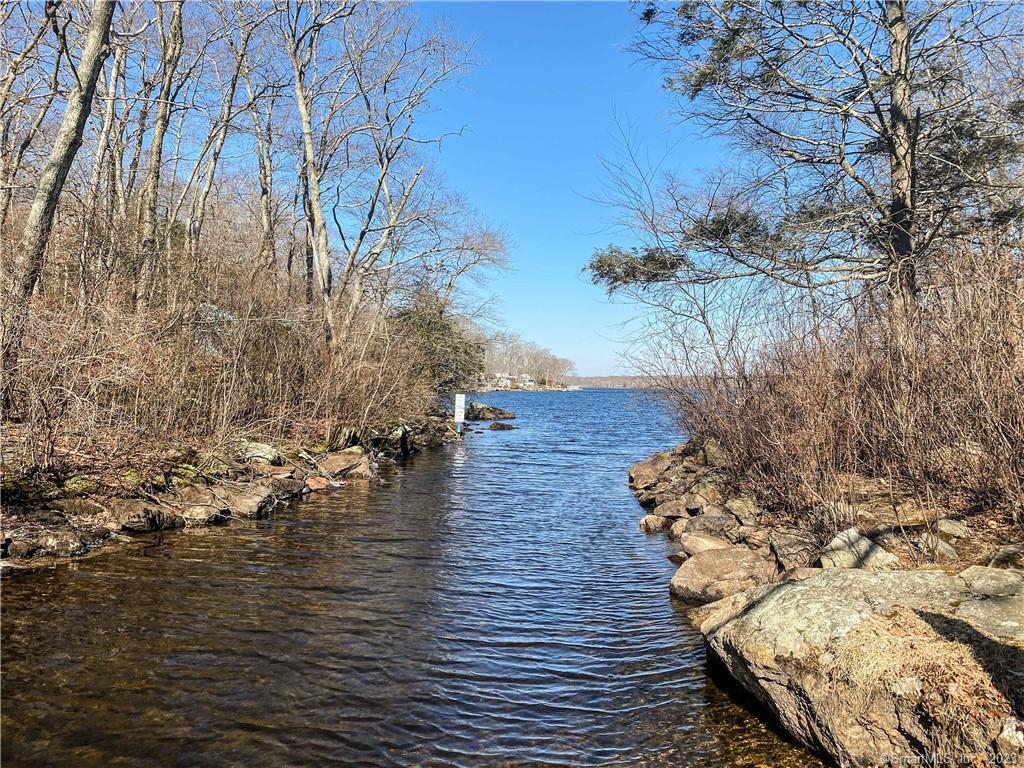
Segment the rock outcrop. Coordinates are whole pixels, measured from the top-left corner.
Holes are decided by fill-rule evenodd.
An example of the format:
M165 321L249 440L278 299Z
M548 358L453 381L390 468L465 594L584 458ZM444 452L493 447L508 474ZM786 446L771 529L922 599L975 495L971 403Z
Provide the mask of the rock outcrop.
M871 572L858 569L829 569L802 579L756 587L707 607L700 627L711 651L736 680L768 707L794 737L848 765L918 764L1008 765L1024 759L1024 594L1024 573L975 566L954 577L937 571Z
M671 594L691 604L688 612L705 636L712 657L777 716L782 725L799 740L830 755L839 765L870 766L883 764L1024 765L1024 546L1011 545L975 554L974 565L953 576L938 570L907 570L924 556L942 565L962 558L975 525L920 509L894 508L890 499L855 510L834 507L828 518L856 521L823 546L816 528L767 514L749 494L731 492L723 480L729 457L718 444L702 447L681 445L632 466L629 481L646 513L641 525L648 532L666 531L681 547L668 557L679 566L670 582Z
M514 419L516 418L515 413L479 402L472 402L466 407L465 417L467 421L475 422L480 421L492 421Z
M56 485L36 497L18 495L19 504L11 505L6 484L0 539L0 552L5 567L30 568L39 567L84 554L103 545L133 535L264 518L281 503L314 490L325 490L340 485L344 480L374 477L378 456L404 455L417 450L417 441L429 446L459 439L447 417L429 415L420 425L397 427L388 434L369 438L370 450L357 444L332 452L314 454L301 450L292 454L266 443L240 439L229 444L225 451L205 457L201 462L195 450L167 451L163 458L169 463L166 470L137 488L135 497L122 499L123 487L107 488L105 495L65 482L63 488ZM337 443L350 443L356 438L352 430L341 430ZM69 495L91 493L95 499Z

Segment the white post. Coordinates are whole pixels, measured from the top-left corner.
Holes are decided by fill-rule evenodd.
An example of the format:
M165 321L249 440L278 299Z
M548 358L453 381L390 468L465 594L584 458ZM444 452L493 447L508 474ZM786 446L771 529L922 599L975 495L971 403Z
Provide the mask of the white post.
M463 423L465 420L466 394L455 394L455 411L454 418L456 430L460 435L463 430Z

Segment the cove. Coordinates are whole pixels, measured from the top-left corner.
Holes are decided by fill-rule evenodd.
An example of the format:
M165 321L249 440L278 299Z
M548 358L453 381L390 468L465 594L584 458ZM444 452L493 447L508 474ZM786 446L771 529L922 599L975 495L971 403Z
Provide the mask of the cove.
M178 533L146 549L117 552L66 567L6 579L3 585L3 757L5 766L289 766L351 765L506 766L531 765L814 766L817 759L784 740L708 677L702 640L664 588L673 571L666 539L637 531L638 507L625 482L629 465L684 438L656 400L641 391L587 390L578 392L490 393L486 402L517 412L516 430L469 434L463 443L420 453L370 485L355 484L280 507L268 521Z

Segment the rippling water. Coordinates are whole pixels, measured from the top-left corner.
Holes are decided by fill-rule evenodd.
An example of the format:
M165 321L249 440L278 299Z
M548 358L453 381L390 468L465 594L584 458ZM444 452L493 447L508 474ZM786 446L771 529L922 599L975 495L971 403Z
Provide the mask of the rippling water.
M657 404L641 393L618 391L489 394L488 402L517 411L520 430L471 434L463 444L421 454L388 474L380 486L353 486L286 506L258 525L185 532L157 546L84 561L79 566L9 579L3 584L3 765L101 766L540 765L805 766L819 763L772 732L707 679L702 643L668 595L668 543L637 531L638 508L625 484L627 466L680 438Z

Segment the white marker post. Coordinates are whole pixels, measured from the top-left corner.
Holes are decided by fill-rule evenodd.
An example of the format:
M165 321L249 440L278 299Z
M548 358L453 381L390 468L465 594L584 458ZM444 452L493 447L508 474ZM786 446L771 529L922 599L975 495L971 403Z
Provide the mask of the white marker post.
M455 394L455 411L454 418L456 430L461 436L463 429L463 423L465 420L466 396L465 394Z

